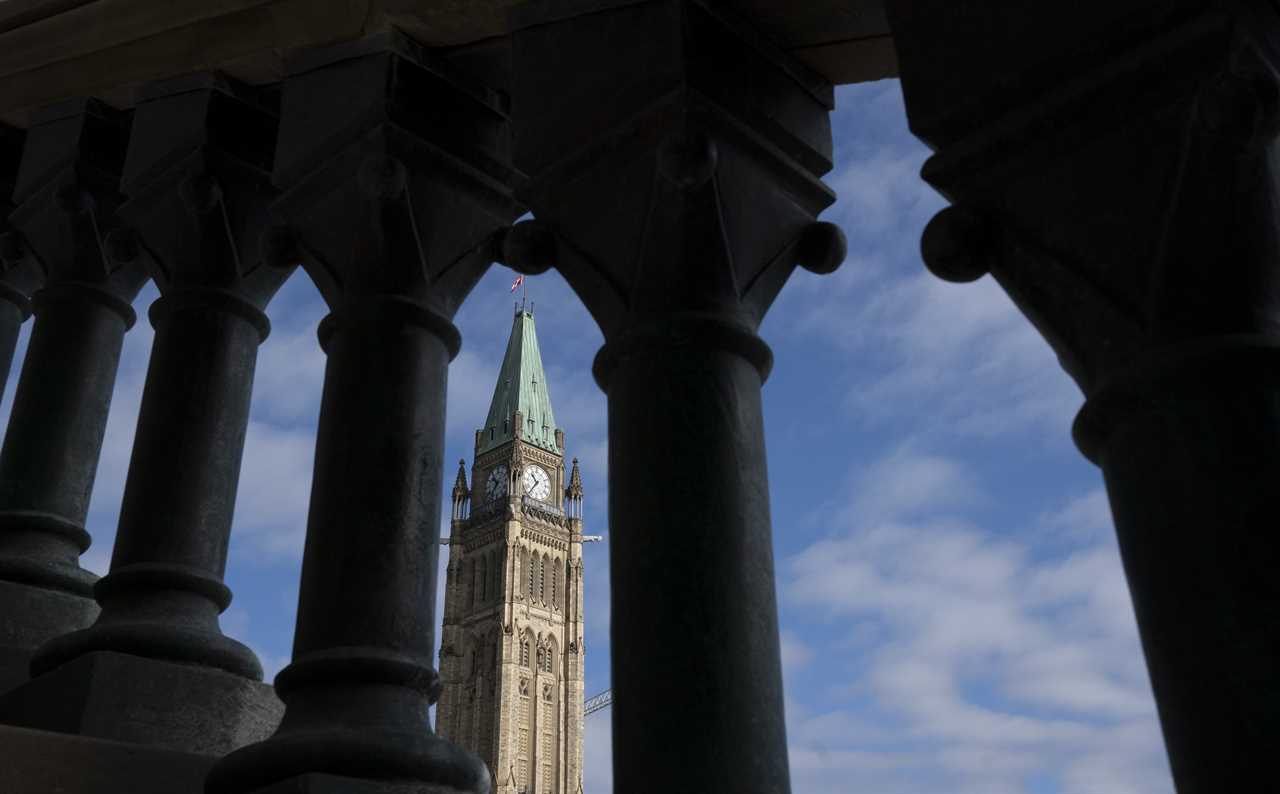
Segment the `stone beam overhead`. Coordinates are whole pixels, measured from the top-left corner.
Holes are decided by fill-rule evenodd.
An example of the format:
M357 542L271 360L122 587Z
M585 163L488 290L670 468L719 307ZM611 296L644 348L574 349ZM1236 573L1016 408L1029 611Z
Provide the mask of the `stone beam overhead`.
M191 0L166 3L137 0L5 0L0 3L0 121L26 127L28 109L71 96L96 96L122 108L131 105L134 85L214 67L249 84L280 81L289 51L379 32L395 25L430 47L455 47L507 36L516 28L510 12L518 0L474 0L464 3L442 0ZM721 5L740 15L796 57L835 84L884 78L896 74L896 61L881 0L827 0L799 3L789 0L731 0ZM554 0L543 4L560 18L623 4L629 0Z

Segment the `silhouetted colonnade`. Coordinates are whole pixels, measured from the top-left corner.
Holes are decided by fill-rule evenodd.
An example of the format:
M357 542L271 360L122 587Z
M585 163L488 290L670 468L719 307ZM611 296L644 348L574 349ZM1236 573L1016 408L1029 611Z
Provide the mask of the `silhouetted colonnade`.
M396 30L290 54L280 84L243 85L215 71L146 83L127 112L84 97L35 110L26 129L0 128L0 186L11 201L0 241L0 372L7 372L21 323L34 321L0 458L0 683L0 722L215 757L208 794L246 794L291 781L289 791L483 791L490 777L475 758L432 735L426 713L440 686L432 659L447 367L462 342L450 318L493 261L532 275L556 266L584 302L606 337L593 369L609 405L612 632L613 653L614 780L617 792L789 791L760 393L772 355L755 330L795 266L830 273L845 257L842 232L815 219L835 198L819 179L831 168L832 84L714 3L656 0L527 19L504 46L508 83L497 89L482 51L427 49ZM1041 330L1089 398L1074 428L1082 450L1104 470L1176 781L1182 794L1240 789L1280 736L1279 631L1280 400L1277 396L1278 12L1262 3L1088 3L1085 10L899 0L888 5L913 130L937 150L924 176L954 201L925 231L924 259L939 276L963 282L991 272ZM327 356L293 658L269 687L251 650L221 634L218 617L231 600L223 577L258 347L270 332L269 300L297 265L316 283L330 310L317 335ZM136 320L131 304L148 278L161 292L147 314L156 331L109 573L98 581L77 563L90 541L84 525L124 335Z

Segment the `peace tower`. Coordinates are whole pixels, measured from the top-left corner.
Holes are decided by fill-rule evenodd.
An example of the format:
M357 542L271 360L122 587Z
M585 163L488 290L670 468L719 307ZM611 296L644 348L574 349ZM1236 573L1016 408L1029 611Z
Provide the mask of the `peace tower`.
M443 689L437 707L437 734L478 753L492 772L496 794L577 794L581 789L583 709L583 642L582 483L576 458L566 480L563 431L556 427L531 311L517 310L485 425L476 431L471 487L461 460L454 490L440 662Z

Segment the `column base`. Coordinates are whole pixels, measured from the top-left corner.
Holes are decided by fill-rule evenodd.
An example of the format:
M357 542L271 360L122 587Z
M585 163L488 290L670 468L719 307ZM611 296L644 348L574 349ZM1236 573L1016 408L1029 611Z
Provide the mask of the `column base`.
M377 781L325 774L306 774L276 783L264 788L256 790L250 794L466 794L462 790L442 785L408 781Z
M237 748L268 738L278 726L285 709L271 686L212 669L105 651L90 653L29 681L0 697L0 723L221 757Z
M22 583L0 580L0 694L5 692L27 681L30 660L39 646L61 633L87 627L93 623L100 611L93 598Z
M217 759L211 756L184 753L92 738L0 725L0 747L4 747L4 763L0 765L0 790L10 794L102 794L106 792L136 794L200 794L207 771Z

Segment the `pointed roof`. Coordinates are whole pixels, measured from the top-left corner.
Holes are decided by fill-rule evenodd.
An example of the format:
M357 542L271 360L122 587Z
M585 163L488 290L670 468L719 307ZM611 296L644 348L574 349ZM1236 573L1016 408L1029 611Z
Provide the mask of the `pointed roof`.
M523 419L521 438L528 443L558 454L562 453L556 442L556 426L536 333L532 312L520 308L515 315L511 333L485 424L481 431L477 454L484 453L514 439L514 414L519 411Z
M583 492L583 488L578 459L575 457L572 461L572 467L568 492L574 496L581 496Z
M469 492L466 479L465 464L465 460L460 460L458 471L453 492L455 499L467 495Z

